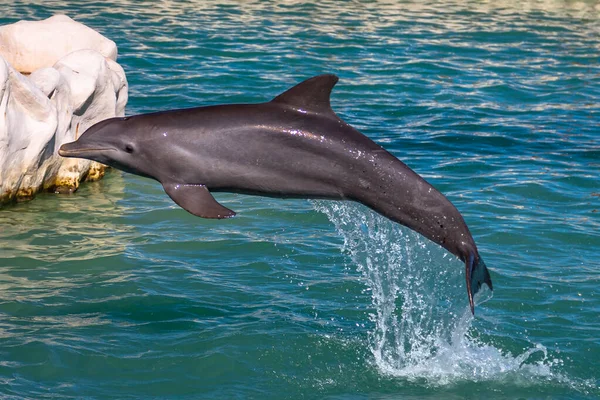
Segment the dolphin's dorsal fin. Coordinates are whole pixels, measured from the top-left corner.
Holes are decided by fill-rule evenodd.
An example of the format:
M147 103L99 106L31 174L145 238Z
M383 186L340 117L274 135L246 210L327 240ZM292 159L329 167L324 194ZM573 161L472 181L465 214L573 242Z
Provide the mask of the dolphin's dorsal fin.
M333 113L330 104L330 95L333 88L338 80L338 76L331 74L325 74L310 78L296 85L273 99L272 102L275 103L285 104L299 110L314 112L328 112Z

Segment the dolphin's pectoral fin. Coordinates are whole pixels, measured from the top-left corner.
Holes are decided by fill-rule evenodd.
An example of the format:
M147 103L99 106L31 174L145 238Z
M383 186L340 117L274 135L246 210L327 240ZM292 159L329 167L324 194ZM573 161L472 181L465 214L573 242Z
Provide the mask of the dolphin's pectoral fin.
M199 217L219 219L228 218L235 216L235 212L223 206L216 201L208 189L203 185L180 184L172 183L163 183L163 187L165 191L175 203L190 213Z
M476 258L474 254L469 254L465 263L467 288L470 306L472 312L474 315L474 302L473 297L485 282L491 291L493 289L491 278L488 270L484 262L481 257Z

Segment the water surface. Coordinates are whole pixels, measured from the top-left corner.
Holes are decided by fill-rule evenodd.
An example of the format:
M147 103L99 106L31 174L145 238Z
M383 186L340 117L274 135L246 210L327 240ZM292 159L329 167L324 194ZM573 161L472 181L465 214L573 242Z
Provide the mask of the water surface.
M332 96L333 109L345 120L392 152L446 194L463 214L492 273L495 291L480 296L475 319L469 314L461 263L436 245L356 204L323 201L281 200L221 193L217 198L239 216L222 222L195 218L173 204L156 182L114 171L101 181L85 185L73 196L40 195L33 201L0 210L0 390L2 398L234 398L281 399L600 398L600 179L599 101L600 95L600 11L595 2L457 2L445 0L434 2L225 2L15 2L2 4L1 24L65 13L115 40L131 88L127 114L222 103L266 101L305 78L325 72L341 76Z

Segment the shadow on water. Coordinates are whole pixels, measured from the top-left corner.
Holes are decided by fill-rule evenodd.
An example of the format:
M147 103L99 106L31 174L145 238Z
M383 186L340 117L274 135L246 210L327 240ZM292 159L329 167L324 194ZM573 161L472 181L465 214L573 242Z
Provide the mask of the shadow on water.
M118 223L124 209L117 202L123 198L125 185L122 173L117 171L110 171L104 180L83 185L75 194L66 196L46 193L39 194L37 200L6 207L0 214L0 226L4 227L0 233L0 239L4 244L2 257L7 263L9 259L26 256L49 263L97 258L117 254L123 251L124 245L120 235L131 229L127 225Z
M83 185L79 191L72 195L40 194L37 200L4 208L0 214L0 240L2 247L0 258L0 301L6 301L4 311L11 313L15 312L27 315L47 314L56 311L51 307L44 306L72 303L73 295L79 290L83 293L90 290L98 280L122 279L124 264L122 257L126 244L131 236L131 226L122 223L123 208L117 203L124 196L124 182L121 172L111 171L104 180Z

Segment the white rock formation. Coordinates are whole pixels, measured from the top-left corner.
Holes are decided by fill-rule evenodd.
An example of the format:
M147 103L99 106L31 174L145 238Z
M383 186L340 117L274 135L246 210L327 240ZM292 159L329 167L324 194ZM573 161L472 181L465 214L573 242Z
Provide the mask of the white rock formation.
M94 30L63 15L57 15L42 21L20 21L16 23L0 27L0 55L17 70L23 73L30 73L40 68L53 66L60 58L76 50L87 49L95 50L106 57L116 61L117 55L117 48L114 42L106 38Z
M84 49L64 55L52 66L39 68L28 76L23 75L0 56L0 203L32 198L35 193L41 190L66 191L75 191L83 179L98 179L103 175L104 165L85 160L63 158L57 155L58 148L64 143L75 140L88 128L95 123L107 118L124 115L128 85L123 69L113 60L94 50ZM32 52L31 57L38 57Z

